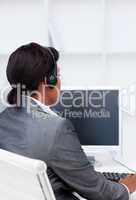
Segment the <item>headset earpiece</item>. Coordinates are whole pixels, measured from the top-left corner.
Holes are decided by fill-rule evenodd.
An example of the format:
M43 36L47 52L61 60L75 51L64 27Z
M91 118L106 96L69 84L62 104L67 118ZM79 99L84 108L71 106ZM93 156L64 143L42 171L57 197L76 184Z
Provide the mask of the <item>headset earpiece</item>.
M53 69L52 68L48 77L46 77L47 84L52 88L51 86L55 86L57 83L57 66L54 55L53 54L51 50L49 49L51 48L47 48L48 51L51 56L53 61L53 66L54 64Z

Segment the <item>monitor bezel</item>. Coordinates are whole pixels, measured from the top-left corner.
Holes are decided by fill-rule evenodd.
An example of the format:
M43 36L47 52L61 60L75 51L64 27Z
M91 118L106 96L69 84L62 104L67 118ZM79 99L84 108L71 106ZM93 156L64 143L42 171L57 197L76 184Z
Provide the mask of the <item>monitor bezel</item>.
M93 153L105 152L109 152L113 154L112 155L114 154L116 156L121 155L122 157L123 153L123 148L122 150L123 143L122 145L123 141L122 135L123 137L122 130L122 120L121 103L121 89L120 87L108 86L92 86L94 87L86 86L68 86L70 87L66 86L62 86L61 91L66 90L118 90L119 94L119 145L111 145L107 146L103 145L97 146L99 145L90 146L92 145L87 146L89 145L82 145L83 150L84 150L87 155L91 155L93 151Z

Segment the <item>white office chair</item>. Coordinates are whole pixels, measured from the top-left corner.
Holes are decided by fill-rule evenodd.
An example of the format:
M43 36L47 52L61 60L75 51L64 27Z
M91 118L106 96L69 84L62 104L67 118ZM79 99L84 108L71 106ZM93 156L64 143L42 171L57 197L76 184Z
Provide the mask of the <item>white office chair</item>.
M55 197L48 178L47 175L46 171L47 169L46 164L42 161L32 159L28 158L18 155L2 150L0 150L0 199L5 200L55 200Z

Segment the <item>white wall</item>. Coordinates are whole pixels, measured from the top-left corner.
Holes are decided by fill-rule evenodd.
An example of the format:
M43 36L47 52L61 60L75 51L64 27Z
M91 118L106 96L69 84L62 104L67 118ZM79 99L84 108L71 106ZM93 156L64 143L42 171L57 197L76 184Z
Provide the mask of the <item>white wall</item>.
M6 54L10 52L19 46L26 43L35 41L36 42L47 45L48 39L48 31L47 27L48 17L48 7L47 2L49 1L39 0L11 0L13 1L5 0L1 0L0 3L0 52L1 54L5 53Z

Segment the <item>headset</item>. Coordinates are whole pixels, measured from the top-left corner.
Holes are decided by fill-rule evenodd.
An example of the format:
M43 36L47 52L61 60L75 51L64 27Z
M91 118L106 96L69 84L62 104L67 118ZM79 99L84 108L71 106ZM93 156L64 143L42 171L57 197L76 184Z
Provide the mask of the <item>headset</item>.
M52 58L53 64L52 68L49 73L49 74L46 78L47 83L51 89L52 87L53 89L53 85L54 87L57 83L57 63L55 59L54 55L49 47L47 48L45 49L47 49L49 53Z

